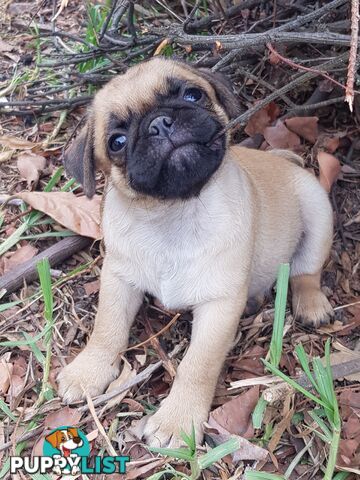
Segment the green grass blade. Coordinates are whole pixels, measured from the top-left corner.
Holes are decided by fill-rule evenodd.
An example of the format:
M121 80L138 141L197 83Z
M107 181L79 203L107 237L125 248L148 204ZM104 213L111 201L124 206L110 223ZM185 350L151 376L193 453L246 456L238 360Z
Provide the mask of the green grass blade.
M204 470L218 461L225 456L229 454L233 453L241 447L240 443L238 438L234 437L220 445L214 448L198 459L198 463L200 470Z
M275 375L276 375L281 378L291 386L295 389L302 393L302 394L316 403L326 408L327 406L322 400L315 396L310 392L309 392L295 381L286 375L277 368L272 365L268 362L266 360L262 359L263 362L268 369Z
M51 281L50 266L48 258L44 258L37 263L37 268L40 281L41 288L43 295L45 307L44 314L45 318L47 322L52 322L53 316L53 298L51 285Z
M53 390L48 380L50 374L51 352L51 344L54 321L53 318L53 299L51 279L49 259L45 258L37 263L37 268L39 276L41 289L44 301L44 315L46 322L46 326L44 330L48 329L48 330L44 338L46 346L46 352L44 366L44 370L41 390L36 405L40 405L45 400L49 400L53 398Z
M54 174L50 179L46 186L44 187L44 191L46 192L50 192L58 182L60 179L64 171L64 166L63 168L62 166L58 168Z
M308 412L310 416L317 424L324 434L328 443L330 443L332 439L332 434L330 430L322 419L317 414L313 409L312 411L308 411Z
M278 475L269 473L267 472L247 471L245 474L245 480L285 480L283 476Z
M307 355L302 344L299 344L294 348L302 368L304 372L315 389L317 392L317 385L313 376L311 372L309 363Z
M9 341L0 342L0 346L18 347L23 346L28 346L39 341L40 339L50 331L52 327L51 325L48 325L43 329L44 330L34 337L28 336L29 340Z
M252 420L253 426L255 429L259 429L262 427L262 423L266 408L268 404L268 402L261 396L258 401L256 406L252 414Z
M333 478L333 480L344 480L351 474L347 472L338 472L338 474L337 472Z
M39 348L35 343L31 341L32 339L28 333L27 332L23 332L24 337L25 335L26 340L30 340L30 341L29 345L33 352L35 357L40 364L41 365L43 366L45 362L45 357Z
M192 452L194 454L196 450L196 439L194 423L192 423L192 427L191 434L189 435L185 432L182 430L181 429L180 435L181 437Z
M276 367L278 367L280 362L282 352L283 338L286 304L287 301L288 285L290 270L289 264L281 264L279 268L276 287L275 311L274 320L273 331L269 349L270 359L270 363Z
M149 451L153 452L154 453L158 453L165 456L174 458L179 459L187 460L188 461L192 460L193 456L191 451L187 448L178 448L174 449L168 448L152 447L148 447Z
M7 417L9 417L12 421L17 422L17 418L16 417L11 411L8 406L4 401L4 400L0 398L0 408L4 413Z

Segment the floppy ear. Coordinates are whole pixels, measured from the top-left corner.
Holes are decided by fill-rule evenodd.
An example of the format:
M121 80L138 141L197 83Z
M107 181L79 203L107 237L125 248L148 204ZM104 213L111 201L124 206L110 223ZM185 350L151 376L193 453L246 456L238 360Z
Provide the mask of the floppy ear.
M215 91L218 100L225 110L230 120L231 119L236 118L240 114L241 108L237 97L234 95L230 81L223 75L217 72L213 72L209 69L205 68L199 68L198 72L199 71L203 77L208 81Z
M94 155L93 123L90 117L85 126L73 142L67 149L64 154L63 161L66 171L76 179L82 186L87 197L91 198L95 193L96 186L95 177L95 171L96 169Z
M53 446L51 447L57 448L60 443L61 432L58 430L51 434L45 437L45 439Z

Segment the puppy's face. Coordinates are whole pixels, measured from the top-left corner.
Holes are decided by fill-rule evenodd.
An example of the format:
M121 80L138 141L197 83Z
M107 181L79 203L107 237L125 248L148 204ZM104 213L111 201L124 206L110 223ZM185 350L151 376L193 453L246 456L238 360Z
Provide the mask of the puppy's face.
M157 57L151 60L130 68L126 74L115 77L95 97L86 127L67 152L65 156L65 165L68 171L84 185L85 193L90 197L96 188L94 174L96 166L111 174L113 184L130 196L148 196L163 199L185 198L197 195L220 165L224 156L228 140L225 134L219 134L230 118L238 113L237 103L225 79L208 71L202 71L181 63Z

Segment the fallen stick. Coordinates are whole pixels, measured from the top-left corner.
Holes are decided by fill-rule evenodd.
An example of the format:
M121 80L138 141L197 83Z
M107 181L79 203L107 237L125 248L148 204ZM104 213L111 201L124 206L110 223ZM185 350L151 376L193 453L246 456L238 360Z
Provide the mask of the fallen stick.
M274 385L266 389L263 393L263 397L268 403L272 404L279 400L283 399L287 394L295 391L288 383L284 382L283 383ZM350 361L335 365L331 367L333 379L334 380L360 372L360 358L356 358ZM307 376L304 374L297 378L293 378L299 385L306 389L312 389L313 387Z
M22 287L25 281L29 283L37 279L38 275L36 266L38 262L44 258L48 258L51 267L61 263L78 251L80 251L90 245L93 240L87 237L76 235L64 238L31 259L19 265L4 275L0 279L0 291L5 290L5 296L7 296L11 293Z
M159 360L158 362L151 364L133 378L111 391L98 396L93 400L93 404L95 407L101 404L106 402L111 399L136 385L146 380L157 370L164 364L163 360ZM168 356L170 359L175 357L182 349L185 343L185 340L183 340L170 352ZM79 412L85 412L89 410L89 405L85 405L78 408Z

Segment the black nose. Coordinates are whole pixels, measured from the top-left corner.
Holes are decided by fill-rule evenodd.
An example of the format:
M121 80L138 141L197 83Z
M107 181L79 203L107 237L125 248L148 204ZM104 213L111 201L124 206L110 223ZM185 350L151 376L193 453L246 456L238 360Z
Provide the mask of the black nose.
M149 125L148 130L151 135L156 136L163 138L168 137L171 132L171 128L174 122L173 121L171 117L166 116L162 115L157 117L153 119Z
M82 442L81 438L79 437L73 437L73 439L74 443L79 444Z

